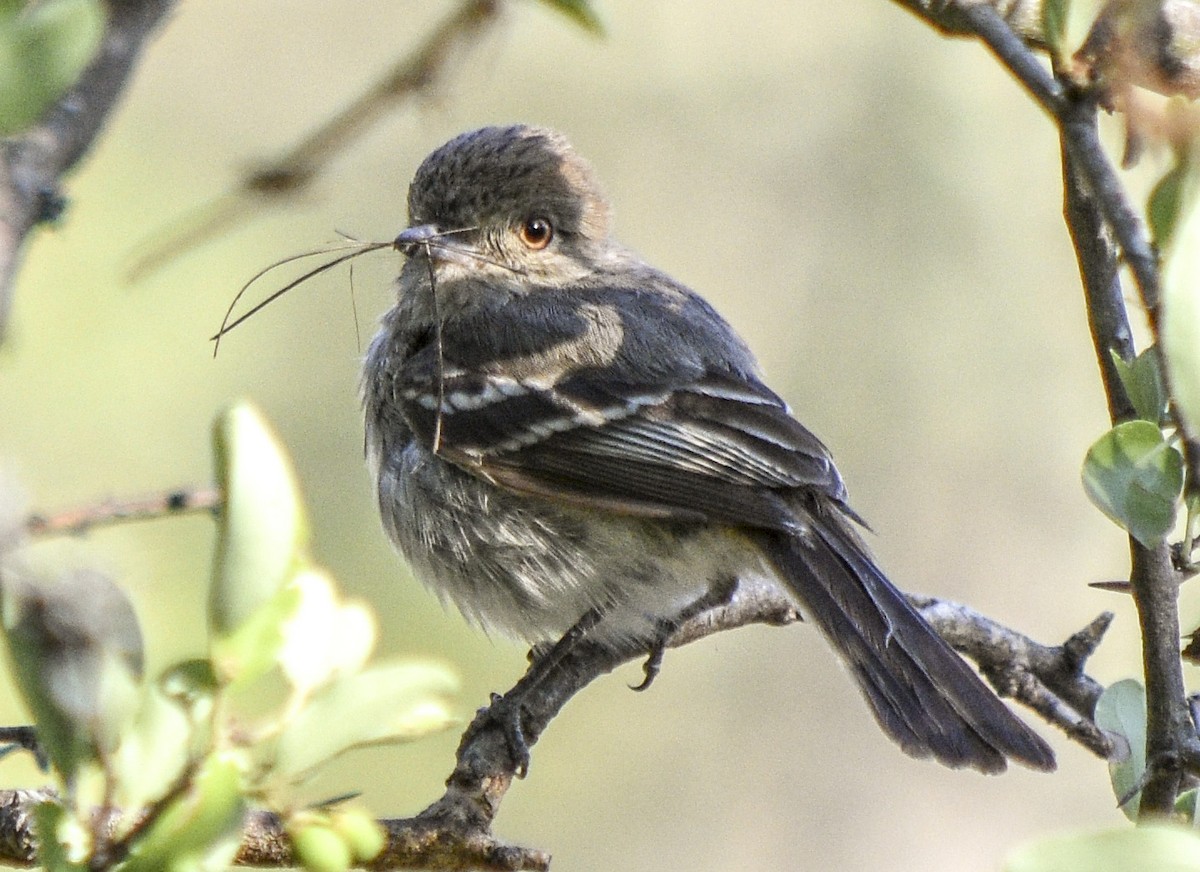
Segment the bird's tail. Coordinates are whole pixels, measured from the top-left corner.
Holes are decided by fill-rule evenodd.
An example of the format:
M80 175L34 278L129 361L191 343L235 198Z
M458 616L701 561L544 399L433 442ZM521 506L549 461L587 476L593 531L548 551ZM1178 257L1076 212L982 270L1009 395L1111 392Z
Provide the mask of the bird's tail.
M835 509L808 517L808 527L796 535L763 534L763 549L799 602L806 617L818 625L850 668L882 728L912 757L931 757L953 768L969 767L988 773L1004 771L1007 757L1039 770L1054 770L1056 761L1049 746L1005 706L964 660L949 647L885 577L846 520Z

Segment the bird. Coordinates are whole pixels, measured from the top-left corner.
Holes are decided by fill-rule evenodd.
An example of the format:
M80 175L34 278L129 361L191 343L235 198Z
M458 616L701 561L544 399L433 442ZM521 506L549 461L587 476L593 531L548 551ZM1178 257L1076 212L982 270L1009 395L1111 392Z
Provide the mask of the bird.
M750 347L702 296L643 260L612 236L611 209L591 166L556 130L514 123L465 132L436 149L419 166L407 191L408 224L394 242L406 257L398 275L396 304L385 313L365 356L362 379L365 448L385 532L421 582L482 629L539 644L552 643L588 617L587 637L598 644L639 644L660 656L664 627L724 599L746 578L767 578L790 596L845 664L882 730L911 756L988 773L1001 772L1009 759L1038 770L1053 770L1056 761L1047 743L1011 711L890 582L871 555L831 454L766 383Z

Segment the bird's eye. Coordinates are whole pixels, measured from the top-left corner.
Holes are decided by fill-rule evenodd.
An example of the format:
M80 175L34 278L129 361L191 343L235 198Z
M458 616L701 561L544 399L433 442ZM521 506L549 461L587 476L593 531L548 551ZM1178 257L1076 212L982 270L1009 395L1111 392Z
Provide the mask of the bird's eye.
M521 240L531 250L541 250L547 247L553 238L553 229L549 220L540 216L535 216L527 219L523 222L518 231Z

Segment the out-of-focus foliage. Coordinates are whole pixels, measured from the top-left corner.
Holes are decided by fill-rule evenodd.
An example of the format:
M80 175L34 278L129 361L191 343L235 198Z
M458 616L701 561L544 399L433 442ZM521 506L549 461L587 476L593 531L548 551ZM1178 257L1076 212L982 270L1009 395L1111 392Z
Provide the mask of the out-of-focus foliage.
M1200 872L1200 835L1181 828L1159 825L1135 828L1051 836L1022 847L1011 854L1004 865L1004 872Z
M230 864L239 845L244 812L253 803L281 811L301 861L311 870L338 870L370 860L382 847L382 834L366 814L349 808L305 813L296 804L296 791L330 759L362 745L412 741L453 724L446 702L457 681L445 667L423 662L368 663L376 635L373 615L360 603L344 599L332 578L311 560L297 482L284 448L254 408L238 404L220 416L216 429L217 477L227 498L217 534L209 658L169 665L158 680L143 680L141 636L132 608L116 585L96 573L81 571L62 579L27 579L9 569L3 574L4 630L20 688L36 720L38 736L62 781L62 792L41 810L41 860L47 869L110 868L141 872L220 869ZM93 811L112 802L122 815L111 832Z
M0 5L0 135L15 132L29 125L73 83L97 47L103 26L103 4L97 0L1 0Z

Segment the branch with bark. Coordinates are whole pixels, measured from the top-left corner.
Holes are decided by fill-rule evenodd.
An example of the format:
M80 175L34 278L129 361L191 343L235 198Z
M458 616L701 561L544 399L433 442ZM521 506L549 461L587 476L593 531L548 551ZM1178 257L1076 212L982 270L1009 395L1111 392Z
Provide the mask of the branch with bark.
M444 795L415 817L382 821L388 843L371 867L380 869L493 870L548 870L550 859L545 851L509 844L492 834L492 824L520 768L503 723L483 708L464 733ZM932 597L910 596L910 601L951 645L974 661L1000 694L1015 700L1103 759L1112 750L1109 741L1092 720L1102 686L1085 673L1086 662L1105 634L1113 615L1105 612L1059 646L1045 646L964 606ZM571 698L596 679L645 656L644 646L618 650L584 641L576 645L550 670L531 669L509 692L521 698L526 741L531 747ZM696 617L679 628L668 644L675 648L723 632L754 624L785 626L801 620L791 600L770 583L761 580L741 584L728 603ZM31 808L46 797L45 791L0 791L0 862L32 864L37 857ZM281 867L295 863L291 845L277 815L258 811L247 817L238 864Z
M1193 83L1184 72L1197 64L1194 36L1200 33L1200 15L1194 15L1194 3L1133 4L1120 0L1107 4L1075 61L1084 68L1086 82L1078 81L1080 67L1056 75L1035 52L1046 47L1040 4L967 2L935 3L897 1L943 32L980 38L1056 123L1062 142L1065 216L1079 263L1094 346L1113 424L1133 417L1131 403L1116 373L1112 352L1130 362L1135 352L1121 287L1120 264L1128 267L1157 340L1160 285L1158 258L1137 208L1131 203L1113 165L1101 145L1097 127L1097 110L1113 102L1109 80L1112 70L1121 70L1126 81L1187 95ZM1166 816L1173 813L1185 769L1200 774L1200 743L1190 713L1183 681L1177 596L1183 575L1173 560L1169 543L1147 548L1130 535L1130 584L1141 626L1147 705L1147 774L1139 813ZM1185 437L1185 453L1194 477L1200 446ZM1153 70L1176 70L1175 76L1151 76ZM1030 8L1039 7L1036 27Z

